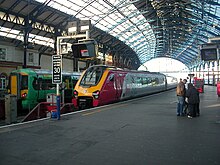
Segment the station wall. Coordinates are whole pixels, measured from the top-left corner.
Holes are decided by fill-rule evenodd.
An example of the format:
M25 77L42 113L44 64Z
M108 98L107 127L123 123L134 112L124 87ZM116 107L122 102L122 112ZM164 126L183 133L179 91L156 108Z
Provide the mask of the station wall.
M11 71L22 68L23 64L24 53L23 49L21 49L12 45L10 45L7 43L2 43L1 41L0 46L0 90L4 88L2 84L7 84L8 76L9 76ZM52 56L42 54L40 57L39 54L36 50L27 50L27 58L26 60L28 69L29 68L48 69L52 70ZM70 59L63 58L63 70L66 71L73 71L73 61L74 60ZM86 62L84 61L80 61L78 62L79 70L86 67Z

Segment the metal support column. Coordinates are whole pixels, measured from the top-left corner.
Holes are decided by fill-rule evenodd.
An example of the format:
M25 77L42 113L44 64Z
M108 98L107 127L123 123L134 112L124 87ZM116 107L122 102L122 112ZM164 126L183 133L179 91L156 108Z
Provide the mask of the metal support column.
M24 55L23 68L27 68L27 53L28 43L29 33L31 29L31 26L29 22L29 17L26 17L25 20L25 26L23 32L25 33L23 34L24 40L24 46L23 44L24 48Z

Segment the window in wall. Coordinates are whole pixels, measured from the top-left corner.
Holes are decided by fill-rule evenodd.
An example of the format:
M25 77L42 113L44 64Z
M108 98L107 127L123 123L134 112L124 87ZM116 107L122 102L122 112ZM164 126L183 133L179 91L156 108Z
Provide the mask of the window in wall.
M6 89L6 76L4 75L0 75L0 89Z
M0 60L6 60L6 48L0 48Z
M28 53L28 61L29 63L33 63L34 61L34 53Z

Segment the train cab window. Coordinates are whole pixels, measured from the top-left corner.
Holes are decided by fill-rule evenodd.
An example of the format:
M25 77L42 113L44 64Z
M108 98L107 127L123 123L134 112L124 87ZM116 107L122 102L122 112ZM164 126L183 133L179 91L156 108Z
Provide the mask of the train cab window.
M28 89L28 76L26 75L24 76L23 74L21 77L21 90L26 89Z
M97 84L100 80L102 76L102 68L100 67L96 67L98 68L92 68L88 70L87 71L84 75L80 83L80 85L85 85L92 86Z
M109 81L114 81L114 74L112 74L108 77Z

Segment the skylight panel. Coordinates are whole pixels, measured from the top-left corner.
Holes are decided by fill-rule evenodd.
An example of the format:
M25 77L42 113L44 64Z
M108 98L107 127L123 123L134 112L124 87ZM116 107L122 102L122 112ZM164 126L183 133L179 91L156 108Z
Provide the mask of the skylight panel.
M126 29L124 26L120 25L118 27L117 25L116 31L117 29L117 33L119 33L127 30Z
M141 20L139 18L139 21L136 14L135 16L131 17L130 20L135 23L139 23Z
M120 19L124 19L124 15L123 17L120 13L117 12L119 11L115 11L114 13L116 17Z
M32 34L29 34L28 42L29 40L29 42L38 44L42 45L46 45L52 47L54 47L54 40L50 38L40 36ZM15 38L21 41L23 41L23 35L21 31L7 28L3 27L0 28L1 29L0 31L0 35L5 36L9 38Z
M121 19L122 18L118 17L119 16L114 13L112 13L108 15L107 18L111 20L112 21L114 21L112 23L113 25L116 24L116 23L121 21Z
M85 19L90 19L92 24L98 28L120 39L131 47L136 51L135 46L139 43L147 48L149 44L154 45L153 50L156 44L156 40L153 32L149 24L140 12L136 8L136 7L126 0L106 0L108 1L102 0L61 0L63 1L57 0L51 0L48 4L53 7L57 9L77 17L77 18L87 20ZM37 0L43 3L48 0ZM150 29L146 31L142 29ZM151 49L148 50L151 51Z
M115 6L119 5L121 3L120 0L115 1L117 0L108 0L109 2Z
M92 14L88 14L89 18L91 16L97 15L98 16L102 16L103 14L103 12L100 12L102 11L97 8L92 6L89 6L86 10L90 13Z
M107 8L99 3L95 3L91 4L91 5L87 7L87 10L92 12L96 14L94 15L99 15L97 16L102 17L108 12L108 8Z
M81 14L86 16L87 17L91 17L89 16L94 15L93 12L87 10L83 10L82 9Z
M121 33L120 37L121 36L124 38L128 38L128 35L125 33Z
M118 40L125 41L125 38L121 36L120 36L116 38L120 39Z

